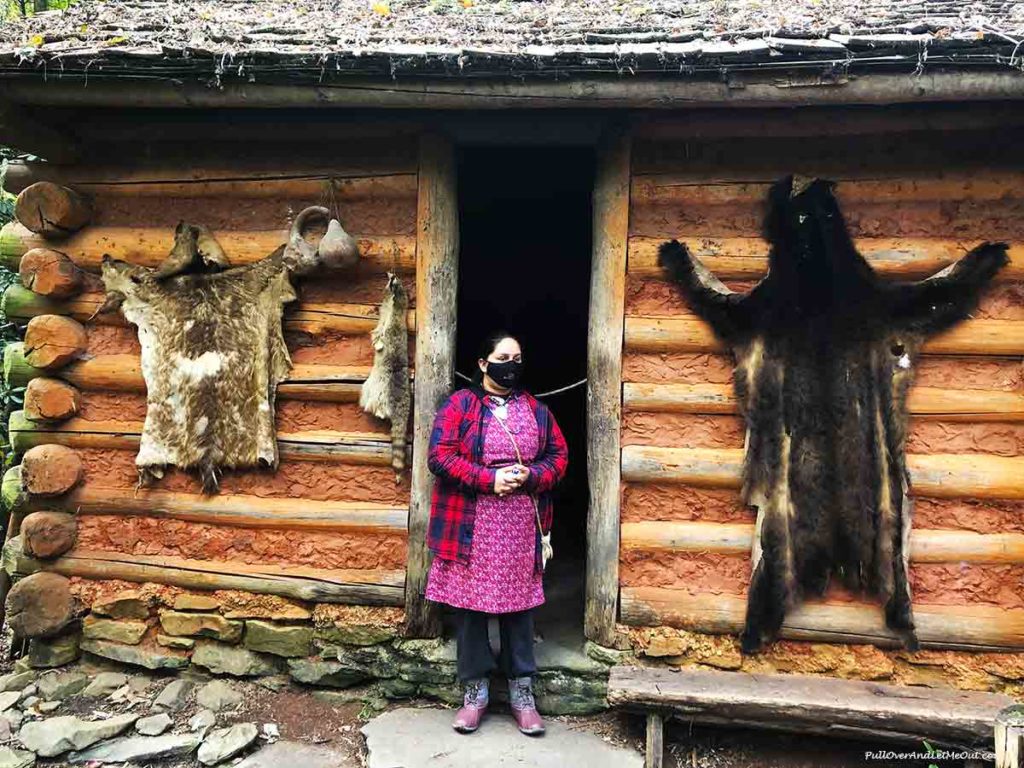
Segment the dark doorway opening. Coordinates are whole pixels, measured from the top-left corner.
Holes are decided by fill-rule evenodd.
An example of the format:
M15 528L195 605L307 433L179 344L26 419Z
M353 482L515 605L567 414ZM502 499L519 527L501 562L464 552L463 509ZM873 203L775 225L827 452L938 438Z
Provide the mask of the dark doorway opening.
M537 395L572 384L586 377L592 226L591 201L594 177L594 152L590 147L464 147L458 154L458 182L460 241L456 370L472 376L480 342L492 329L504 328L517 335L524 351L524 388ZM538 613L538 620L570 610L573 618L581 616L588 500L586 461L586 395L584 386L540 398L550 407L568 442L569 464L566 477L556 490L553 535L555 556L545 576L546 605Z

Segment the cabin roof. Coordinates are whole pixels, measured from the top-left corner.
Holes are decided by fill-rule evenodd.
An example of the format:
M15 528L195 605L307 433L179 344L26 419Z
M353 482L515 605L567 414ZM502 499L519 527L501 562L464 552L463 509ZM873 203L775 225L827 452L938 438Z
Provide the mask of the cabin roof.
M662 73L714 77L731 70L807 69L814 72L913 71L941 68L1020 68L1024 51L1024 3L987 0L966 3L940 0L624 0L613 2L586 0L252 0L163 0L123 1L81 0L65 11L51 11L0 26L0 77L160 78L208 82L319 83L351 75L389 78L403 74L462 77L556 76L573 73L643 74Z

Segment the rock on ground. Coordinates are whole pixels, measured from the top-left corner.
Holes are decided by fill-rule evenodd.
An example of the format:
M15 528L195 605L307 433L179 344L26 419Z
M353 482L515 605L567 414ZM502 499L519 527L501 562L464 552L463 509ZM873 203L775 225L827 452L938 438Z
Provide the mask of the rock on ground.
M590 768L641 768L644 759L638 752L612 746L595 734L571 730L561 723L549 722L544 737L528 737L520 733L510 715L492 714L487 716L478 731L468 738L451 729L452 710L402 708L390 711L372 720L361 729L367 741L367 768L487 768L520 767L528 765L532 768L566 768L570 766L586 766Z
M172 724L171 718L165 713L160 713L136 721L136 729L141 735L150 736L159 736L169 729Z
M211 731L205 738L198 751L198 760L204 765L215 765L240 753L255 741L258 735L258 730L256 725L252 723L240 723L230 727Z
M342 753L324 746L284 740L276 742L263 748L244 759L232 768L283 768L287 766L301 766L301 768L357 768L357 763L353 762Z
M23 672L16 672L0 677L0 692L6 692L15 690L20 691L35 680L36 673L32 671L27 671Z
M19 739L24 746L43 757L52 757L74 749L83 749L97 742L117 735L133 724L139 716L132 714L126 714L99 721L85 721L73 716L61 716L25 724L19 732Z
M0 711L4 711L15 705L18 702L22 695L21 691L14 690L16 691L9 691L0 693Z
M0 746L0 768L31 768L35 765L36 757L34 753L26 751L18 750L5 746Z
M192 731L200 731L204 732L213 726L216 721L216 715L211 711L207 709L200 709L196 714L191 717L188 722L189 729Z
M50 701L61 700L71 695L81 692L89 685L90 679L84 672L76 671L49 673L38 678L36 682L38 694L42 699Z
M93 677L92 680L82 692L83 697L99 698L109 695L127 683L128 679L127 675L116 672L101 672Z
M196 734L167 734L162 736L151 737L147 736L135 736L122 738L102 744L82 752L72 753L68 758L70 763L122 763L132 761L144 761L189 755L200 745L201 737Z
M243 696L223 680L215 680L206 684L198 691L196 699L198 705L214 712L219 712L225 709L229 709L239 706L243 700Z
M188 695L194 687L194 682L186 679L176 679L167 684L154 701L153 706L156 708L161 708L168 711L176 712L182 709L186 704Z

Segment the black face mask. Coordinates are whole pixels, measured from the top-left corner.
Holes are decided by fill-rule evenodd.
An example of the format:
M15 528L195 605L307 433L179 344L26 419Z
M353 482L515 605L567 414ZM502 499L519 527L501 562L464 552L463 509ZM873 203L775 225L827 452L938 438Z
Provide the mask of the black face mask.
M510 361L499 362L487 361L487 366L486 373L494 382L503 387L510 388L514 387L519 381L522 375L523 363L520 361L508 360Z

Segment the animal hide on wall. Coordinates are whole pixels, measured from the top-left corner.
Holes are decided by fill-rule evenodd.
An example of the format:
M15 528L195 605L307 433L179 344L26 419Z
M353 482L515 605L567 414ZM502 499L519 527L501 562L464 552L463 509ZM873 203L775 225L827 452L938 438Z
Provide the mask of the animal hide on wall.
M125 318L138 328L143 375L147 388L147 412L136 462L141 486L161 476L168 465L197 470L207 493L216 491L220 469L278 465L274 418L276 388L292 365L282 332L283 305L296 299L282 248L259 262L212 273L228 263L205 228L180 224L169 259L156 270L104 257L101 276L108 293L106 311L119 305Z
M732 293L676 240L661 245L659 263L696 310L735 353L734 389L748 428L741 495L757 509L752 575L741 647L751 653L776 637L786 613L805 596L822 596L833 576L849 589L881 599L884 604L886 625L910 647L916 647L907 564L911 506L904 450L907 419L905 400L922 341L966 317L991 279L1008 262L1005 243L984 243L932 278L912 283L883 283L854 247L829 181L814 180L797 187L791 177L774 184L770 192L763 232L770 245L768 275L746 294Z
M371 335L375 354L371 372L361 388L360 405L369 414L391 421L392 465L395 470L397 483L405 466L407 447L407 427L411 406L411 397L408 358L408 332L407 327L408 295L397 275L389 273L377 324Z

